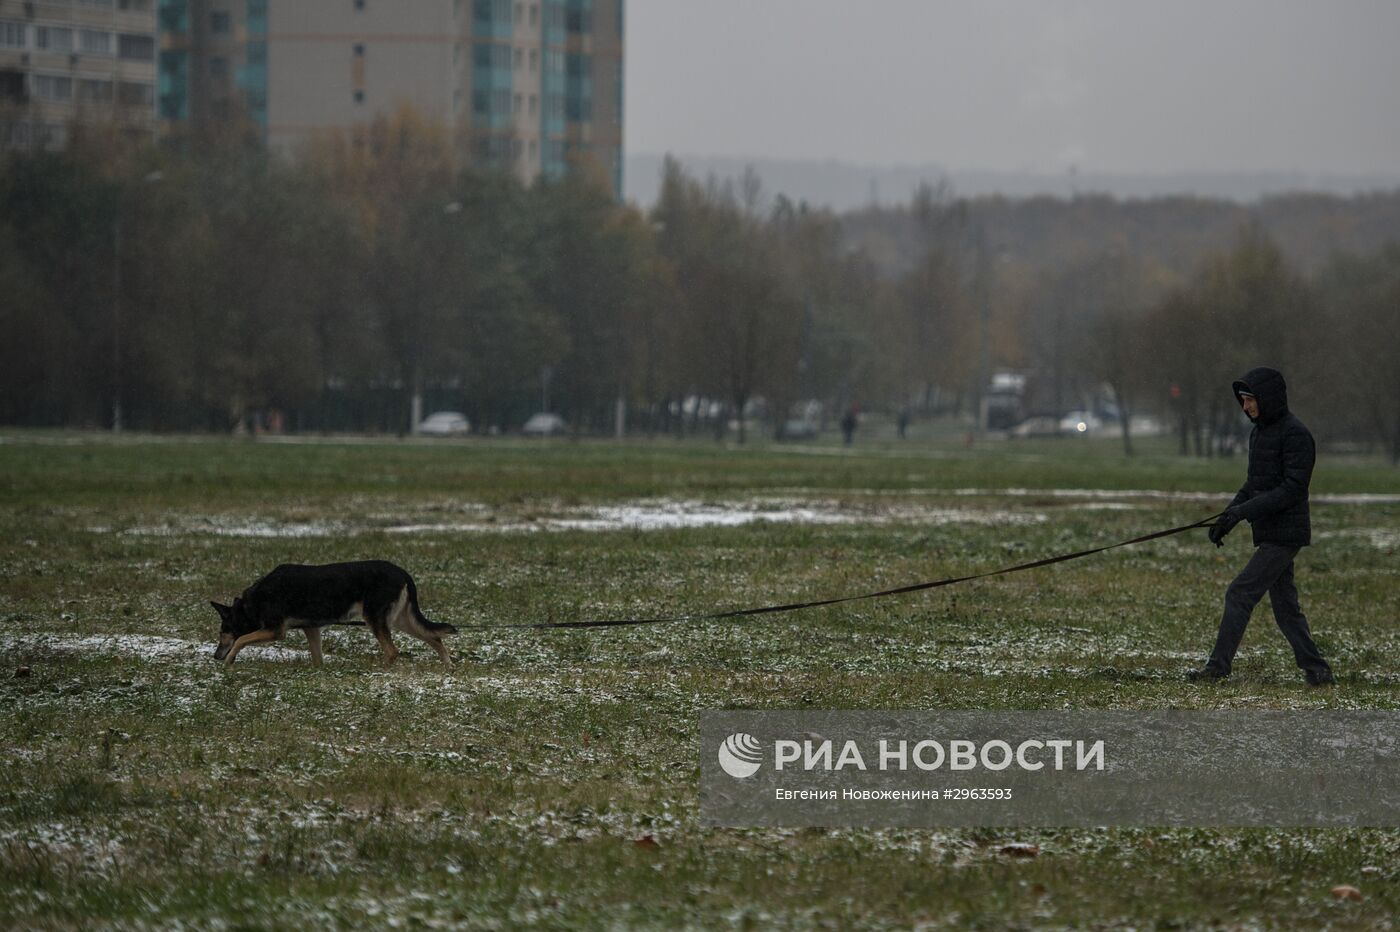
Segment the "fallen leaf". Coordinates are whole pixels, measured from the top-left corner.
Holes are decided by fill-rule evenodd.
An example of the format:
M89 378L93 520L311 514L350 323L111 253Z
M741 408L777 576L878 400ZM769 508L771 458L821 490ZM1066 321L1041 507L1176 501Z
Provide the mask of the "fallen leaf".
M1363 898L1359 889L1349 885L1339 885L1332 888L1330 892L1336 899L1353 900L1360 900Z

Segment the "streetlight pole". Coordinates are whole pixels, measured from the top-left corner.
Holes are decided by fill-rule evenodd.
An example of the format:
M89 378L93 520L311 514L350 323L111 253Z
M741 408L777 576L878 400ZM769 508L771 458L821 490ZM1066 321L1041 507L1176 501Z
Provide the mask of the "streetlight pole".
M122 277L121 272L121 226L120 207L113 221L113 258L112 281L113 353L112 358L113 380L112 415L112 433L120 433L123 428L122 396L123 392L121 308Z
M113 372L112 433L120 433L124 428L122 398L123 394L122 327L123 320L121 300L122 294L122 226L123 200L119 194L113 221L112 239L113 243L112 294L113 342L112 368ZM147 184L155 184L163 179L163 171L155 170L146 174L141 181Z
M422 323L421 314L415 324L421 330L413 336L413 357L411 379L410 420L409 435L419 434L423 415L422 364L422 336L421 329ZM460 201L454 200L442 205L441 212L444 217L450 217L460 213L464 207ZM444 265L447 256L435 249L431 254L442 255ZM429 299L433 300L437 296L429 294Z

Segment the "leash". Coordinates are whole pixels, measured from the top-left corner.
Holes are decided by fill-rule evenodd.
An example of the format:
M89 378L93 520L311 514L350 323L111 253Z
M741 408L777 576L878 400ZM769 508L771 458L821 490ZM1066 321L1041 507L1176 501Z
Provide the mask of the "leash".
M1068 553L985 572L918 583L873 592L802 602L780 604L710 613L692 613L651 618L601 619L523 623L496 625L457 625L458 630L561 629L605 628L730 619L793 611L912 593L1028 570L1077 559L1210 526L1221 516L1222 512L1190 524L1151 533L1105 546Z

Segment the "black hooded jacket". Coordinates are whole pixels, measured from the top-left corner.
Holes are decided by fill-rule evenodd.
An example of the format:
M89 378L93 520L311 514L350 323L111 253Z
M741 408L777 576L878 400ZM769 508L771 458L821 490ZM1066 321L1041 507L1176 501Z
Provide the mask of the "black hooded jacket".
M1315 461L1315 447L1313 437L1305 425L1288 410L1285 380L1277 370L1263 367L1252 369L1232 385L1238 402L1241 391L1254 395L1260 409L1249 439L1247 479L1231 503L1251 525L1254 544L1271 543L1299 547L1310 544L1310 525L1308 489Z

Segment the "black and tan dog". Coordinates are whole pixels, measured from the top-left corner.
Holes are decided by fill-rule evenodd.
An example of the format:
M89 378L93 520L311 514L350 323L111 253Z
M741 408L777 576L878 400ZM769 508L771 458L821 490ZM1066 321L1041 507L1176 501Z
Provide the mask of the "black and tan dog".
M389 634L392 628L414 635L433 647L445 664L452 661L441 636L455 632L453 625L429 621L420 610L414 581L405 569L384 560L315 565L282 564L255 582L228 606L211 601L222 621L215 657L231 665L242 647L281 639L289 628L304 629L315 665L321 665L320 627L337 624L365 624L377 638L387 663L392 663L399 653Z

